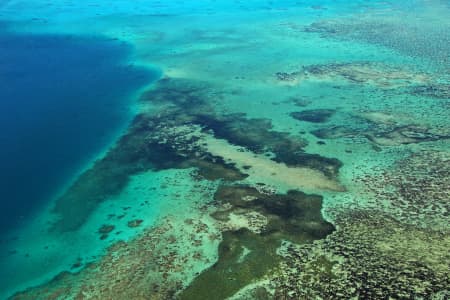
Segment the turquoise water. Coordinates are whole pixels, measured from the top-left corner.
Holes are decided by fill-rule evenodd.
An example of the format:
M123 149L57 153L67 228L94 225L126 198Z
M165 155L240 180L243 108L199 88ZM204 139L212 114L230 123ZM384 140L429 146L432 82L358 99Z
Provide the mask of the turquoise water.
M2 196L0 264L0 297L19 299L274 299L369 299L402 298L445 299L448 295L449 200L450 78L450 6L444 1L175 1L163 2L150 0L102 2L12 0L0 3L0 79Z

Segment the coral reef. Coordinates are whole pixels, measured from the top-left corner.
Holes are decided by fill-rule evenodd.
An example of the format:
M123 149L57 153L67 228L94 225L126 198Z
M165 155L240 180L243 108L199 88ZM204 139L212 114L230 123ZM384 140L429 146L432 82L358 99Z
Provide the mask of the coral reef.
M332 38L361 41L394 49L408 55L418 57L423 57L430 59L448 67L448 57L450 36L448 26L434 26L429 23L424 22L425 18L418 23L409 18L405 18L404 15L392 18L384 18L373 13L370 16L366 14L362 14L352 17L323 20L313 23L303 29L304 32L317 33L326 38Z
M357 84L366 84L374 86L378 88L387 90L404 87L409 87L413 86L417 88L422 85L430 84L432 80L427 74L409 70L404 68L387 65L380 63L361 61L363 62L339 63L335 63L315 65L309 65L303 66L301 70L294 71L289 73L285 72L280 72L276 73L277 79L282 82L287 82L292 85L308 79L314 80L331 81L335 81L338 79L345 80L350 83ZM416 92L420 93L420 89Z
M356 181L363 183L367 191L373 195L372 199L378 207L388 206L389 213L399 220L403 222L427 228L444 229L448 229L448 224L450 224L450 192L447 185L450 181L450 154L447 152L426 150L415 153L395 164L392 169L382 171L375 176L371 175L367 175L361 178L357 178Z
M323 219L320 211L322 200L320 196L314 195L309 195L296 191L291 191L286 194L261 194L253 187L242 185L221 185L214 196L216 204L222 207L211 215L222 224L223 234L223 239L219 247L219 257L218 262L198 276L180 295L179 299L223 299L231 296L256 279L261 279L277 268L281 258L277 253L277 248L286 240L301 244L308 243L325 237L334 230L333 226ZM245 222L235 216L246 216Z
M443 139L448 139L450 136L447 132L442 132L425 127L421 126L411 125L404 126L398 126L385 130L374 130L365 134L365 135L370 141L375 143L381 146L392 146L404 144L418 143L423 142L435 141Z
M163 77L140 96L138 113L123 136L67 189L54 205L48 237L91 236L95 242L95 255L83 254L83 243L70 251L75 254L60 274L49 281L15 294L10 299L231 299L450 299L450 189L450 167L448 114L450 91L448 80L450 41L448 22L424 23L428 15L391 12L402 1L357 1L346 6L329 1L325 6L289 1L252 4L208 1L207 9L197 2L173 11L180 4L157 1L142 12L139 5L124 4L130 13L120 14L121 3L107 9L115 14L99 14L99 19L82 16L87 22L81 31L72 15L69 23L72 34L94 29L122 42L131 41L136 48L128 64L153 64L161 66ZM26 255L28 261L40 254L15 246L7 260ZM58 17L58 23L34 20L34 24L46 23L36 31L53 28L65 18ZM17 29L29 29L24 22L15 22ZM15 3L8 6L10 10L26 6ZM219 14L226 7L233 7L232 13ZM242 19L235 9L246 9ZM91 6L85 12L102 12ZM71 14L77 6L66 9Z
M255 153L271 152L275 154L274 161L295 167L306 167L317 170L330 178L336 178L342 163L338 160L304 152L305 141L293 138L287 133L273 131L270 120L262 119L250 119L241 114L220 115L215 112L212 105L207 102L212 97L217 97L222 93L197 81L165 78L159 81L153 89L143 95L141 101L143 103L151 102L155 107L151 112L142 113L136 116L128 131L106 155L95 163L93 167L82 174L75 182L57 201L53 210L60 218L51 228L56 231L70 231L80 227L99 204L112 196L117 195L127 184L130 176L148 170L157 170L173 168L198 168L198 175L210 180L222 179L234 181L243 179L247 176L221 158L210 154L195 146L198 138L195 134L186 134L193 128L199 128L204 132L212 132L215 137L224 139L233 144L244 147Z
M422 150L396 162L390 169L382 170L356 178L355 181L365 187L367 193L372 195L370 206L375 209L350 209L346 207L334 206L331 215L337 230L326 238L311 245L297 245L285 243L279 253L287 259L282 261L280 270L271 283L277 285L275 298L288 299L311 298L334 299L447 299L450 295L449 257L448 249L450 245L449 230L449 193L448 189L449 175L449 152ZM389 118L382 118L386 123L390 123Z
M222 157L228 162L232 163L242 172L248 175L248 181L257 182L263 182L286 190L293 189L323 190L336 191L344 191L345 189L338 181L335 177L328 176L325 174L333 174L333 167L324 165L320 171L309 167L289 166L283 163L274 161L265 155L255 153L245 149L231 145L225 140L215 139L208 135L203 135L198 142L205 148L207 152L217 156Z
M286 259L281 265L281 269L273 280L277 286L275 299L312 299L316 298L329 299L431 299L438 296L450 295L448 288L450 284L449 269L449 254L447 250L450 245L449 235L443 232L424 229L404 224L379 211L354 211L350 212L341 212L336 220L338 230L323 240L310 245L299 246L286 243L280 252Z

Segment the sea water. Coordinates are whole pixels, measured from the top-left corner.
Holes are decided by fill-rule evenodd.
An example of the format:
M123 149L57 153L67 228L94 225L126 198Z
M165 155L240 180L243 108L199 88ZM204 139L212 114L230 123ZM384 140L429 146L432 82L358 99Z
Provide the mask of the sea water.
M448 201L449 97L450 9L445 1L180 1L56 1L13 0L0 3L0 78L2 198L0 270L2 297L17 293L17 299L87 296L119 299L145 297L196 299L253 298L289 294L299 298L335 298L326 293L333 290L344 298L362 297L442 296L448 269Z
M58 191L58 187L64 184L104 147L110 143L131 119L132 113L130 95L136 90L155 78L157 73L132 66L126 63L127 56L131 50L129 46L105 38L23 34L4 31L0 33L1 82L1 141L2 145L0 154L2 169L1 177L2 189L1 231L8 231L9 227L19 225L21 219L26 218Z

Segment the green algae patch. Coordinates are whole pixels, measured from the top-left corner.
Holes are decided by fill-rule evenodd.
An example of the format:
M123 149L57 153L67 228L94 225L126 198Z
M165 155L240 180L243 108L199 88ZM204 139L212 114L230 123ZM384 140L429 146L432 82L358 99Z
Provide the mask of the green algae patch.
M222 242L219 247L219 261L209 269L198 276L189 287L180 294L179 299L225 299L231 296L240 289L253 281L266 275L269 270L276 267L280 260L276 253L276 249L278 245L277 240L270 236L262 237L246 229L242 229L235 232L228 232L224 233ZM246 248L249 253L242 257Z
M277 250L285 240L301 244L310 243L315 240L324 238L335 229L331 224L322 219L321 212L321 197L316 195L309 195L296 191L290 191L286 194L268 194L260 193L257 189L243 185L222 185L215 194L215 200L224 208L212 214L227 230L223 234L223 239L219 247L219 258L218 262L198 276L180 295L180 299L224 299L231 296L247 285L269 274L276 269L281 261L281 256L277 255ZM233 215L245 215L249 212L256 212L266 218L267 222L261 227L255 226L255 222L239 222L239 218L232 218ZM231 224L236 221L237 219L239 224Z

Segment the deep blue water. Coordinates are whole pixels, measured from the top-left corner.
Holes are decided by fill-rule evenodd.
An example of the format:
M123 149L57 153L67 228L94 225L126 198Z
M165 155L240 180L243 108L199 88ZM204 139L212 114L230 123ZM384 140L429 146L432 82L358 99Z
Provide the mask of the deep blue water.
M0 204L0 231L5 231L19 224L36 209L43 205L84 164L110 142L132 117L129 108L132 92L158 77L157 71L126 65L125 60L132 50L129 46L116 40L94 37L55 36L49 35L17 35L0 29Z

